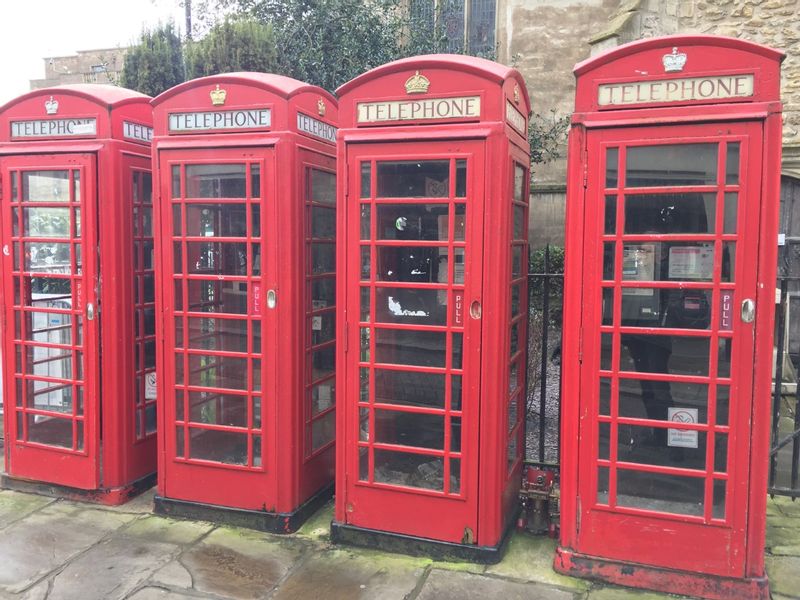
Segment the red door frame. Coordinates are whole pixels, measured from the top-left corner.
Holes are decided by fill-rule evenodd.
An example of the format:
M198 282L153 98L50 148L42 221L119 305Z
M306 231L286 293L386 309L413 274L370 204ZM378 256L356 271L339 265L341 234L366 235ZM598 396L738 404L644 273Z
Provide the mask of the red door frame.
M374 250L378 203L427 203L445 200L452 206L455 195L455 160L467 159L467 218L465 243L455 245L465 247L464 287L461 294L463 331L462 408L461 416L463 425L460 458L461 470L460 493L456 494L359 481L359 448L400 449L404 447L368 440L359 442L359 361L350 359L340 368L344 374L340 404L348 434L343 441L347 506L345 523L369 529L389 531L420 537L430 537L433 531L438 539L461 543L468 528L475 537L479 535L478 510L478 476L481 364L480 340L482 319L469 317L469 302L482 302L484 182L485 167L485 140L450 140L446 141L428 141L419 147L400 142L347 145L347 187L355 199L360 195L361 162L372 161L369 205L372 231L370 245ZM417 160L450 159L450 190L447 198L382 198L375 203L376 161ZM339 273L339 281L344 283L347 307L358 307L360 302L360 219L339 219L349 227L343 252L346 259L345 273ZM360 334L358 311L353 311L344 328L346 352L359 352ZM460 331L454 308L455 291L452 283L431 288L449 290L447 325L434 331ZM400 368L409 371L452 374L452 341L447 340L447 368L416 367ZM451 437L450 416L445 416L444 451L428 454L446 457ZM438 245L437 242L382 242L378 246ZM372 290L371 313L368 327L375 332L375 294ZM375 335L371 335L368 365L380 364L375 362ZM413 411L419 414L449 414L449 409L440 410L418 408ZM382 325L381 329L426 329L417 325ZM386 284L392 287L419 287L420 284L391 282ZM445 458L444 484L449 491L449 463ZM375 269L372 265L371 284L364 288L376 289ZM374 412L370 411L370 439L374 432ZM374 402L375 385L370 379L370 403ZM446 407L450 407L451 387L446 386ZM448 266L452 278L454 260Z
M4 352L4 378L7 471L16 477L65 485L81 489L96 489L100 482L98 429L100 420L99 343L98 297L96 284L99 271L98 257L94 249L97 244L97 210L96 155L91 152L74 154L10 156L2 158L3 201L2 230L3 260ZM82 275L76 275L75 251L71 249L71 309L57 310L55 314L71 314L71 340L76 341L78 317L83 320L82 345L69 344L73 352L79 349L83 352L83 416L79 411L80 400L74 400L72 409L73 431L73 445L70 449L29 442L19 438L27 433L27 418L23 422L23 432L18 431L17 414L31 414L26 406L21 413L17 407L24 401L19 395L18 380L28 380L27 376L16 377L16 347L20 345L15 342L15 277L22 282L26 279L22 263L14 265L16 240L23 246L25 237L12 232L12 205L20 210L20 219L24 219L22 208L45 207L63 208L65 203L21 202L23 172L42 170L64 170L69 172L70 214L70 244L81 247ZM76 238L74 207L81 211L81 236ZM77 364L73 355L73 399L77 399ZM81 199L75 201L74 173L79 173ZM93 305L96 315L89 321L87 313L89 304ZM77 447L81 425L83 429L83 449ZM33 412L43 417L57 417L59 413ZM24 248L19 252L18 261L24 261ZM45 243L53 238L30 238ZM30 285L22 283L23 296ZM17 182L12 182L11 171L16 174ZM22 234L24 225L20 222L18 233ZM23 319L21 332L28 328ZM21 307L21 312L30 312Z
M174 275L182 273L182 269L175 270L173 253L170 247L175 243L182 244L184 262L189 260L186 249L186 237L199 243L208 238L186 236L185 223L180 236L173 234L173 206L185 205L186 201L174 202L171 194L172 166L181 167L182 198L197 204L217 204L218 198L191 198L185 190L185 166L208 164L245 164L260 167L260 200L249 191L246 199L225 200L221 202L247 203L247 237L210 238L218 242L247 243L248 265L253 263L254 244L260 244L262 274L237 276L226 276L227 280L246 282L248 286L246 323L261 322L261 427L254 418L255 378L238 395L247 394L247 424L245 428L217 425L206 429L247 435L247 465L225 464L210 460L189 459L189 436L184 437L183 457L176 455L176 427L189 432L188 420L180 420L185 426L177 426L176 403L164 401L160 409L159 429L164 428L159 490L166 497L222 506L274 510L276 499L277 466L275 456L276 388L275 311L266 309L267 290L276 290L277 259L276 218L277 191L274 152L270 146L256 150L231 148L208 150L188 149L159 150L161 251L159 266L162 280L159 286L162 312L160 337L163 341L159 388L165 392L165 398L174 398L176 389L203 391L196 386L176 385L176 334L174 325L176 309ZM215 350L212 355L247 360L248 378L253 370L253 349L244 354ZM252 206L260 206L260 237L254 237L250 215ZM252 449L261 436L261 466L257 465ZM214 313L181 311L183 315L193 315L198 318ZM188 306L188 287L184 286L182 304ZM187 356L207 354L199 350L187 350ZM248 325L248 349L253 338ZM184 372L188 378L191 369L184 363ZM189 275L186 279L200 279L203 275ZM183 411L189 415L188 396ZM188 336L188 328L184 327L184 334ZM247 176L249 190L251 178Z
M598 375L601 331L614 332L616 354L620 325L596 327L601 320L602 239L616 239L616 271L621 272L623 239L615 235L603 235L603 197L618 193L605 190L605 148L687 143L741 142L742 185L725 185L724 154L719 152L718 184L702 188L717 194L716 234L690 234L666 236L626 235L625 239L633 242L662 240L671 242L704 240L716 244L715 273L721 269L723 239L736 242L737 265L734 283L681 283L680 289L714 289L709 329L711 366L708 377L666 377L662 380L715 385L718 344L714 345L720 321L720 288L733 293L732 307L739 307L745 298L756 298L756 272L747 258L757 251L760 202L761 123L727 124L723 135L717 125L703 125L615 130L591 130L587 137L587 155L593 158L588 163L583 257L584 267L581 385L585 392L581 395L579 443L582 460L578 478L578 495L581 501L577 547L587 554L687 570L698 570L726 577L743 577L745 565L732 559L744 552L745 539L736 534L745 528L747 520L747 479L741 476L749 462L749 412L743 410L752 405L753 323L742 323L737 314L733 319L733 334L721 333L718 337L734 339L731 367L730 426L695 425L692 429L707 433L707 470L713 463L712 431L728 436L729 457L727 475L717 475L713 481L727 481L727 519L712 518L712 469L706 475L704 516L698 518L630 508L599 507L595 500L597 464L609 465L614 473L617 428L612 423L645 425L640 419L616 417L614 402L610 418L598 417ZM722 236L722 199L725 193L739 193L737 234ZM611 423L610 459L597 463L599 421ZM632 531L660 530L659 544L653 544L651 537L617 536L622 519ZM681 470L637 465L626 465L643 472L679 475ZM705 336L705 330L658 328L662 334ZM645 193L688 192L701 190L685 186L678 188L647 188ZM715 401L709 399L708 422L714 421ZM654 283L626 283L625 288L653 287ZM617 200L617 224L623 218L623 203ZM616 481L612 474L610 484L613 491ZM676 284L664 283L664 287L676 288ZM618 375L615 369L611 381Z

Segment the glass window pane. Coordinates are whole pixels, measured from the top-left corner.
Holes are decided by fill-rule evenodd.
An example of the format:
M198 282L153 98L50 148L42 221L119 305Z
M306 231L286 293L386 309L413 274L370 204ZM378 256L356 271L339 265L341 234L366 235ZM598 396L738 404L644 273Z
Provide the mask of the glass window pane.
M316 169L311 169L311 186L312 190L311 201L332 205L336 205L336 175L333 173Z
M247 465L247 434L243 433L189 428L190 436L189 446L190 450L190 458L237 465Z
M466 197L467 189L467 163L466 159L456 159L456 189L455 193L456 197L461 198Z
M445 325L447 320L447 290L441 290L398 288L376 287L376 321L394 323L413 323L427 325Z
M603 244L603 280L612 281L614 280L615 268L615 260L616 242L607 242Z
M251 176L251 196L254 198L259 198L261 195L261 180L260 165L256 164L250 164Z
M26 382L25 405L40 410L44 410L68 414L72 414L73 404L73 388L72 384L60 384L47 381L27 380Z
M72 448L73 444L73 420L48 416L27 414L27 440L31 442L66 448Z
M710 325L712 292L708 290L687 289L623 288L621 306L622 326L682 328L687 329L708 329Z
M694 421L698 423L707 423L708 389L707 384L686 383L674 381L656 381L644 379L636 379L620 378L619 383L619 417L642 418L664 421L669 419L669 409L678 410L688 409L695 414Z
M713 486L713 502L712 517L716 519L725 519L726 495L726 481L722 480L715 480Z
M205 392L189 392L189 399L190 421L197 423L223 425L241 427L247 427L247 396L241 395L224 394L210 391Z
M313 421L311 429L312 447L312 451L316 451L334 440L335 434L335 411L331 411L320 418Z
M443 491L444 473L444 462L442 458L423 455L381 450L374 450L374 482L379 483L409 487L413 487L439 491Z
M312 415L316 415L335 405L335 380L331 380L314 386L311 391L311 403Z
M309 329L311 333L311 345L318 345L334 339L335 333L335 312L329 312L321 314L315 315L309 318Z
M325 278L313 279L311 282L311 296L312 306L317 309L335 305L335 279L332 277L323 277Z
M617 506L645 509L660 512L698 516L703 516L704 486L704 478L685 477L646 472L632 471L621 469L617 471Z
M618 158L619 152L618 148L609 148L606 152L606 188L613 188L617 187L618 177Z
M315 351L312 354L312 381L317 381L333 374L335 369L335 346L332 345Z
M525 217L525 208L518 205L513 205L513 236L515 240L525 240L527 237L527 223Z
M375 369L375 402L380 403L426 407L443 409L445 402L445 375L407 371L397 371L385 369Z
M177 165L173 165L171 169L171 198L177 198L181 197L180 174L181 168Z
M740 146L740 143L736 142L727 144L726 167L726 184L739 184L739 179Z
M378 281L395 281L419 283L446 283L448 279L448 251L447 247L378 246L377 251L378 256L377 275Z
M716 222L716 193L675 193L663 194L625 195L625 234L711 234L715 232Z
M335 245L331 243L312 243L311 246L311 269L313 274L324 273L330 273L335 272Z
M368 246L362 246L361 249L360 260L361 280L371 280L371 248Z
M248 310L247 301L247 282L241 281L230 281L219 279L187 279L188 289L188 310L194 312L240 314L247 314ZM178 286L181 281L175 281ZM176 293L180 288L176 287Z
M186 165L186 191L185 196L191 198L246 198L246 177L244 164L200 164L200 165Z
M247 275L247 243L229 242L187 242L187 267L189 273L196 274L241 275ZM178 269L176 263L176 272L182 272Z
M650 427L620 426L618 435L617 456L618 461L625 462L701 470L705 470L707 437L705 432L682 430L676 427L668 429Z
M189 354L189 362L188 385L244 390L247 390L247 359L213 355L197 354Z
M513 200L521 202L526 202L525 193L526 168L516 163L514 165L514 179Z
M371 195L371 162L361 162L361 187L360 198L369 198Z
M186 235L191 236L214 237L247 237L247 225L245 203L226 203L224 204L186 204Z
M24 244L25 256L25 262L24 267L26 271L30 271L44 273L49 273L70 274L72 270L70 247L70 243L38 242L28 242Z
M377 177L378 197L447 197L449 193L449 160L422 160L418 161L383 161L377 163Z
M311 212L311 234L313 238L326 239L331 239L335 238L336 228L336 223L335 219L336 215L335 210L322 207L313 206Z
M22 176L22 200L30 202L70 202L69 183L69 171L44 170L42 171L23 171ZM76 197L76 201L80 199L79 193Z
M466 204L455 204L455 216L453 238L456 241L465 241L466 221Z
M726 193L724 196L724 211L723 234L733 234L737 233L738 203L738 193Z
M601 333L601 349L600 370L611 370L612 354L612 346L613 334L609 333Z
M31 237L66 238L70 238L70 208L63 208L42 207L38 208L23 208L23 214L24 222L23 235Z
M377 204L377 239L406 240L448 240L449 214L449 204Z
M655 335L621 334L620 369L626 371L657 373L667 374L700 375L704 376L708 374L709 339L704 337L694 337L671 335Z
M723 242L722 268L721 273L721 281L726 282L731 282L735 281L736 260L736 242L730 241L732 242Z
M375 442L381 443L437 449L443 449L444 439L444 415L420 414L386 410L374 410L374 422Z
M698 143L696 144L676 144L652 146L631 146L627 148L626 159L626 187L637 187L704 185L715 185L717 181L717 161L718 143Z
M371 206L368 204L361 204L360 238L362 240L367 240L371 239Z
M413 365L435 367L444 367L446 353L445 340L446 334L442 332L376 329L375 342L376 362L384 363Z
M196 349L246 353L247 349L247 321L238 319L197 318L192 317L188 318L189 337L188 342L190 348Z
M714 242L647 242L645 243L626 243L623 247L623 281L711 281L713 277Z

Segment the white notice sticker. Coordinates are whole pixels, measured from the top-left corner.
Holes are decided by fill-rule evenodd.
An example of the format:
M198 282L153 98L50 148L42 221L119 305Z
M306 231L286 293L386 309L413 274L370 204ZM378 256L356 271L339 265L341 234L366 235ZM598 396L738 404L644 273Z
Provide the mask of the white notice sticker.
M698 431L694 430L677 429L669 428L668 435L667 445L671 447L698 448ZM672 407L668 407L668 420L673 423L690 424L697 424L698 420L698 409L694 408Z
M150 372L145 375L145 399L150 400L157 399L157 377L156 372Z

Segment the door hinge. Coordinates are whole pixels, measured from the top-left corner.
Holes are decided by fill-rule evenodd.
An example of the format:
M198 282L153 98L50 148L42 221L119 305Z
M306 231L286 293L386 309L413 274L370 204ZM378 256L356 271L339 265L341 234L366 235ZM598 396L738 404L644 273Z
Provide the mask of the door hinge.
M582 363L583 353L583 330L582 328L583 327L579 328L579 344L578 355L579 363Z
M344 352L347 353L348 351L348 339L349 337L348 332L349 334L348 327L348 322L345 321L343 325L343 344Z

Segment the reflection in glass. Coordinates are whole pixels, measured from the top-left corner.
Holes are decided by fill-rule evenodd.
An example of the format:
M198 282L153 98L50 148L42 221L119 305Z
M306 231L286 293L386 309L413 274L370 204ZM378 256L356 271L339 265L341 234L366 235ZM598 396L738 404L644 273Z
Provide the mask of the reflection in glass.
M311 429L312 447L313 452L332 442L335 436L335 411L330 411L323 416L313 421Z
M723 231L724 234L737 234L738 203L738 193L726 193L724 196L724 208Z
M626 154L626 187L676 186L691 185L715 185L717 181L717 143L698 143L694 144L672 144L652 146L628 146Z
M247 303L247 282L239 281L231 281L219 279L187 279L189 311L211 313L247 314L248 310ZM178 292L179 287L176 287L176 297ZM176 280L176 284L181 283Z
M615 264L615 260L616 242L607 242L603 244L603 280L611 281L614 280Z
M713 484L713 501L712 518L717 519L725 519L726 495L726 481L722 480L715 480Z
M188 385L207 387L223 388L243 390L247 390L247 359L226 356L199 354L190 354L188 360L189 364L188 379Z
M215 237L246 237L246 220L245 203L226 203L224 204L186 204L186 233L190 236Z
M622 462L701 470L705 470L707 433L700 431L680 430L677 426L669 429L650 427L639 427L620 424L618 434L617 459Z
M526 234L527 224L525 220L525 211L524 207L517 205L513 205L513 237L517 240L525 240L527 236Z
M26 242L24 245L25 254L24 256L25 260L24 267L26 271L45 273L70 274L72 270L70 250L70 243L40 242Z
M201 392L189 392L189 399L190 421L197 423L223 425L242 427L247 427L247 411L246 406L247 396L241 395L224 394L212 391L205 391Z
M200 318L190 317L188 321L189 333L189 347L196 349L247 353L247 320L234 319Z
M388 246L378 246L377 251L377 277L379 281L395 281L421 283L446 283L448 279L448 249L444 247ZM362 276L363 280L368 278L368 272L366 277ZM362 247L362 257L364 252Z
M33 237L66 238L70 238L70 208L39 207L37 208L23 208L24 227L23 231L25 236Z
M360 321L366 323L370 322L371 314L371 295L369 287L360 287Z
M526 170L522 165L515 163L514 166L514 181L513 200L520 202L526 202L525 194Z
M335 303L335 279L332 277L325 277L323 278L316 278L311 281L311 296L312 306L316 308L323 308L331 306Z
M331 273L335 271L335 245L331 243L312 243L311 246L312 273Z
M374 454L374 481L378 483L442 491L444 482L444 462L442 458L424 455L380 450L375 449ZM451 478L451 489L456 482Z
M312 206L311 233L311 237L319 239L334 239L336 230L335 210L323 207Z
M439 290L402 288L376 287L376 321L394 323L413 323L427 325L445 325L447 318L447 295Z
M318 414L335 405L335 380L331 380L314 386L311 391L311 401L312 415ZM258 426L260 428L260 417Z
M421 161L382 161L377 163L377 197L449 197L449 160L423 160Z
M231 242L186 242L188 273L196 274L247 275L247 256L245 243ZM176 272L181 272L178 268L178 264L176 261Z
M461 375L451 375L451 411L460 411L462 407L461 403L462 399L462 379Z
M597 488L597 497L596 501L600 504L608 504L609 482L609 471L608 467L598 467L597 470L598 477Z
M361 204L360 236L360 240L371 240L371 206L368 204Z
M376 362L434 367L445 367L445 332L376 329L375 336L375 344Z
M708 329L710 325L712 292L708 290L665 288L623 288L621 304L622 326L681 328L688 329Z
M625 195L625 234L686 234L691 233L710 234L715 232L716 193L673 193L665 194Z
M620 369L626 371L672 374L699 375L708 375L709 339L705 337L694 337L671 335L655 335L621 334Z
M189 428L190 436L189 444L190 450L190 458L218 462L226 464L247 465L247 434L235 432Z
M616 196L606 196L605 201L604 226L604 233L607 235L612 235L616 233Z
M336 205L336 177L334 173L311 168L310 170L311 176L311 188L312 190L311 201L332 205Z
M334 373L335 367L335 346L331 345L321 349L315 350L312 354L312 381L321 380Z
M70 202L69 183L69 171L44 170L42 171L22 171L22 200L29 202ZM80 198L78 192L75 198L77 202Z
M260 165L256 164L250 164L251 180L251 197L255 198L259 198L261 195L261 180Z
M389 370L385 369L375 369L375 402L379 403L414 406L433 408L444 408L445 398L445 374L439 374Z
M646 379L636 379L620 378L619 383L619 417L642 418L664 421L669 419L669 409L674 411L688 409L695 414L694 421L700 423L707 423L708 391L708 384L687 383L675 381L657 381Z
M726 184L730 185L739 183L740 142L727 143L726 168Z
M736 260L736 242L732 241L725 241L722 245L723 249L721 279L722 282L731 282L735 281Z
M180 174L180 166L174 164L171 168L171 198L177 198L181 197Z
M618 156L619 152L618 148L608 148L606 152L606 188L613 188L617 187L618 179Z
M466 159L456 159L456 185L455 196L458 198L462 198L466 197L467 189L467 163Z
M388 410L374 410L374 424L375 442L380 443L437 449L443 449L444 441L444 415L422 414Z
M674 514L681 514L699 516L703 516L704 486L704 478L698 477L685 477L647 472L632 471L623 469L617 469L617 506L637 508Z
M73 444L73 436L72 419L68 419L49 416L39 415L27 414L27 440L30 442L65 448L72 448ZM24 413L17 413L21 416Z
M186 191L185 196L191 198L246 198L246 177L244 164L196 164L186 166Z
M377 239L404 240L448 240L449 214L449 204L377 204Z
M361 162L361 189L360 198L369 198L371 195L371 162Z

